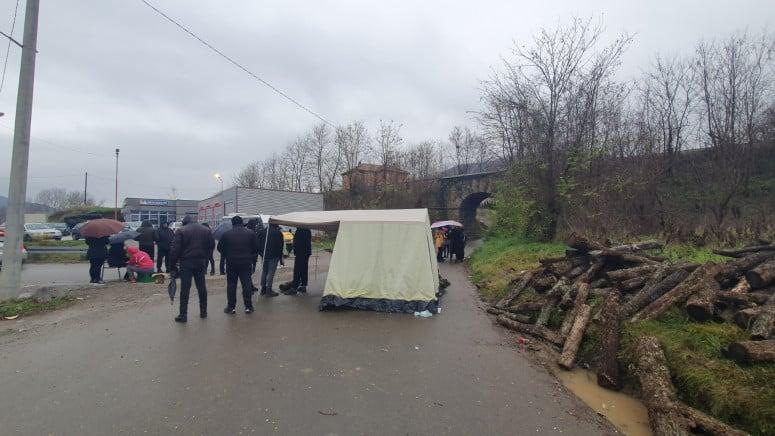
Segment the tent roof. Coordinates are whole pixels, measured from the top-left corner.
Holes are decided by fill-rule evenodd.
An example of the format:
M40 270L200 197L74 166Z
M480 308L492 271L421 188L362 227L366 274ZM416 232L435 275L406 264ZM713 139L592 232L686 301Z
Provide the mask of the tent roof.
M385 210L343 210L295 212L273 216L269 219L269 223L285 225L293 227L312 228L329 228L338 226L342 222L392 222L429 224L429 217L427 209L389 209Z

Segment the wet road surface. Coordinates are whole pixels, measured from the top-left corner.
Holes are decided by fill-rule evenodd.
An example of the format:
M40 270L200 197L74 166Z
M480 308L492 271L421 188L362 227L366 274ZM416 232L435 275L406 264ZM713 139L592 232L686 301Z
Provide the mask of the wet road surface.
M210 297L210 318L200 321L194 295L188 325L173 324L174 311L165 296L152 297L138 308L87 318L66 328L55 329L0 347L0 426L3 434L185 434L402 435L553 434L594 435L614 432L577 399L564 391L545 371L534 366L504 340L503 332L476 306L475 294L462 266L441 265L442 274L453 282L442 302L442 314L426 319L405 315L368 312L318 312L317 307L324 274L311 289L311 295L257 301L255 314L223 315L225 296L220 293Z

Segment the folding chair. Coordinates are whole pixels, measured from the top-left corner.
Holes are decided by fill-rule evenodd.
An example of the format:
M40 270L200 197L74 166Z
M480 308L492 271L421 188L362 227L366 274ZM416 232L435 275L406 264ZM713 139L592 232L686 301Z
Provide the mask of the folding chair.
M112 267L108 265L107 262L103 263L101 274L101 280L104 280L104 274L106 269L116 269L117 273L117 277L119 281L122 280L123 275L122 277L121 271L122 267Z

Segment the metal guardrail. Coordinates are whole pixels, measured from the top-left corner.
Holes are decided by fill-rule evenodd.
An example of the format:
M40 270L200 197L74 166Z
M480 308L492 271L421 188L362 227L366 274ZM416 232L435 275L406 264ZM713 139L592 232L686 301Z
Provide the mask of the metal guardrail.
M84 254L87 252L87 248L75 247L27 247L27 252L30 254L44 254L61 253Z

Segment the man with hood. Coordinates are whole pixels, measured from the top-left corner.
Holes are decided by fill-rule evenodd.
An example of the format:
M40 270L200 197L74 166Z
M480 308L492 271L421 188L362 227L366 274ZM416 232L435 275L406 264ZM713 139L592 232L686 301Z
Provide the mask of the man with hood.
M235 314L237 281L241 281L243 300L246 314L253 313L252 295L253 291L252 276L253 268L252 263L254 257L259 250L257 235L251 230L245 227L242 217L236 215L231 219L232 228L224 233L218 243L218 250L222 256L227 258L227 305L223 313L230 314Z
M136 274L142 273L143 274L149 274L153 273L153 259L150 258L148 254L134 246L131 246L127 248L129 259L126 267L128 275L130 281L135 282L136 280Z
M207 293L205 279L205 275L207 268L207 259L215 244L212 234L207 228L195 222L191 216L187 215L182 222L182 226L174 235L170 257L171 274L173 278L180 277L180 313L174 321L183 323L187 322L187 310L192 278L196 285L199 299L200 318L207 318Z
M312 253L311 242L311 230L303 228L298 228L295 233L293 239L294 264L293 273L293 279L289 290L284 293L291 295L298 293L306 293L308 282L308 271L309 259Z
M139 234L134 239L138 242L140 251L147 253L151 259L154 259L154 244L155 232L151 223L147 220L142 222L141 227L137 231Z
M276 297L278 294L272 290L274 276L278 266L278 263L282 260L284 244L283 236L277 224L269 224L266 229L260 233L259 240L259 249L263 259L262 265L261 284L261 295L264 297Z
M168 224L166 221L162 221L160 227L156 232L154 237L158 250L156 261L156 266L157 272L161 272L162 263L164 263L166 273L170 272L169 255L174 236L174 232L170 229Z

